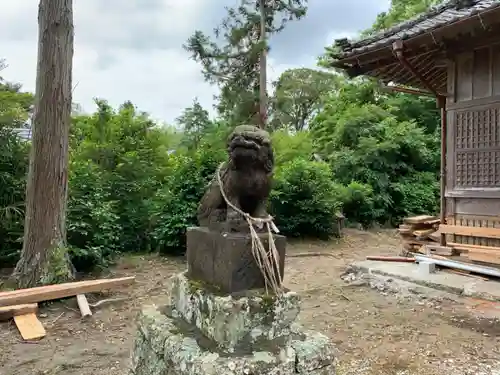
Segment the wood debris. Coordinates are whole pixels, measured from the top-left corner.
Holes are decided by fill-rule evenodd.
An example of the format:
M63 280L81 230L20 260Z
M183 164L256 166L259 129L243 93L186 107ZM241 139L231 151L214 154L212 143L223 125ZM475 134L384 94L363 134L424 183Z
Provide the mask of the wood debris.
M410 257L406 257L388 256L366 256L367 261L368 260L380 261L395 262L415 262L415 259Z
M131 284L135 281L135 277L123 277L125 278L106 279L92 280L66 283L11 291L4 292L0 292L0 307L29 303L33 303L70 297L80 294L103 291L103 290Z
M13 318L16 325L21 335L24 340L37 340L43 338L46 334L45 329L37 317L38 302L76 296L77 301L82 317L87 317L92 315L89 304L84 293L99 292L106 289L115 288L135 282L135 277L126 277L124 278L92 280L60 284L16 290L12 291L0 292L0 320Z
M92 313L88 302L85 295L83 294L79 294L76 296L77 302L83 319L87 317L92 316Z
M420 252L423 245L434 245L438 244L441 235L438 232L440 221L436 216L420 215L421 216L411 217L404 219L404 223L399 226L398 231L402 240L403 246L404 249L410 252Z
M14 316L23 315L30 313L36 313L38 309L38 303L33 303L31 304L14 305L12 306L0 307L0 321L8 320L14 317Z
M35 313L29 313L27 314L14 316L14 321L23 339L28 341L41 339L41 338L45 337L46 333L45 329L42 324L38 319Z

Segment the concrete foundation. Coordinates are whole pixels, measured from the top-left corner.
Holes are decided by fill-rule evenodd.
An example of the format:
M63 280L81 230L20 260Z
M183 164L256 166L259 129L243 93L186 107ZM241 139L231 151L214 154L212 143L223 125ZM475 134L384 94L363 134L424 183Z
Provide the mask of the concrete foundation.
M487 281L437 270L411 263L399 263L393 262L371 261L366 261L354 262L352 267L358 270L369 274L387 276L444 291L470 297L479 298L491 301L500 301L500 283L492 280Z
M266 295L261 291L255 290L236 295L223 295L207 286L187 278L186 273L174 275L171 281L172 289L170 303L164 307L152 306L144 307L139 315L137 332L132 357L130 375L287 375L295 374L335 375L334 361L335 349L328 337L316 332L303 330L295 321L300 309L299 295L289 291L279 298Z

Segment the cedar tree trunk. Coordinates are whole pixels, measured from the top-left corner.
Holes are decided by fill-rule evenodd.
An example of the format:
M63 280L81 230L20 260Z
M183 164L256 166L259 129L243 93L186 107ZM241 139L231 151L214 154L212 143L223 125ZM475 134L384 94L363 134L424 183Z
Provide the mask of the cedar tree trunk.
M34 114L32 124L32 139L26 196L26 209L24 235L24 241L21 256L13 275L18 287L23 288L66 281L73 278L74 272L67 252L65 223L68 179L68 147L72 102L72 67L74 34L72 0L40 0L38 17L39 35L37 70Z

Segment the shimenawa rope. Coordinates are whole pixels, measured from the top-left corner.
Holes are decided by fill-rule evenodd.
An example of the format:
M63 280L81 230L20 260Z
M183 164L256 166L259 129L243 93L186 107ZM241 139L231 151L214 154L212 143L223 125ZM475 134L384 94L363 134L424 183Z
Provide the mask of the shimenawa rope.
M216 172L216 176L219 186L221 194L227 205L244 217L248 223L252 242L252 253L264 278L265 282L266 293L268 293L268 286L276 295L280 295L282 291L281 286L281 277L279 265L279 255L274 242L273 231L278 234L279 230L275 225L271 216L264 218L255 218L246 213L231 203L225 194L220 173L225 163L221 163ZM254 224L266 225L268 235L269 251L266 250L261 240L254 227ZM276 278L276 274L274 270L277 270L279 280Z

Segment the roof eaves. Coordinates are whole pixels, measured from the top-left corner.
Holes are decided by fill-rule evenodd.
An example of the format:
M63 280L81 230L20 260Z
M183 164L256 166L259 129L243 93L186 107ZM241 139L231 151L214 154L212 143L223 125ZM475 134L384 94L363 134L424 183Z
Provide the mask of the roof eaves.
M335 41L335 46L342 50L338 53L332 53L331 56L335 59L340 60L360 52L368 52L382 47L390 43L395 36L399 33L398 39L404 39L417 36L448 24L452 24L457 21L463 18L469 17L478 12L483 11L500 6L500 1L470 0L452 0L436 7L429 11L418 16L379 33L353 43L346 38ZM490 5L480 10L473 11L469 14L465 14L459 10L471 8L478 4L484 2ZM450 20L441 20L437 22L430 19L437 17L446 11L455 15ZM419 31L409 33L405 33L420 24Z

